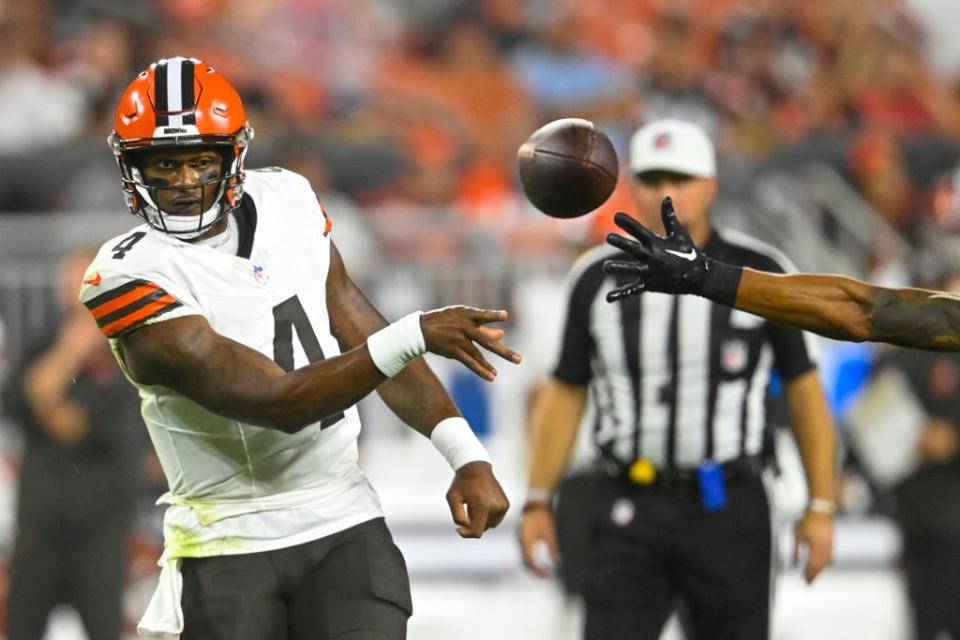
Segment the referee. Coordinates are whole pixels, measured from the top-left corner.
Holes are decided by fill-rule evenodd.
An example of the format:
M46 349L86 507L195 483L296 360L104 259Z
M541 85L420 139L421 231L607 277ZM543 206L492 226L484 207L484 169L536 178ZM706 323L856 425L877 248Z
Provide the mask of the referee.
M811 502L795 529L798 548L805 544L809 553L804 575L809 583L831 561L834 436L806 334L697 297L647 293L611 305L604 300L607 292L628 282L603 273L603 260L618 257L618 249L603 245L582 256L569 275L569 295L560 361L531 413L531 468L520 536L525 565L539 576L546 573L532 553L541 541L559 561L551 497L563 473L589 398L595 408L592 438L599 455L599 471L579 517L589 522L589 552L581 586L586 605L586 640L656 640L681 598L688 607L692 629L697 639L758 640L769 638L772 555L770 507L762 480L765 421L764 399L772 367L783 379L794 432L806 474ZM631 140L630 161L636 207L647 227L658 230L660 200L671 195L697 247L720 261L779 273L791 268L778 251L746 235L712 229L708 210L717 190L714 147L705 133L694 124L664 119L641 128Z

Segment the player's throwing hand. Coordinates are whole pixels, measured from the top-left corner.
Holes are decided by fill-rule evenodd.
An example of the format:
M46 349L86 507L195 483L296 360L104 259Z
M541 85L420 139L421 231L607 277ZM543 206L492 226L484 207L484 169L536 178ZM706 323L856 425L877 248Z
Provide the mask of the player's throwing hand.
M420 323L426 349L431 352L452 359L458 360L479 376L489 381L496 377L497 371L487 360L477 346L497 355L505 360L515 364L521 362L521 356L501 343L504 333L503 329L496 329L485 326L491 323L504 321L508 315L506 311L498 310L484 310L462 306L453 306L424 313L420 319Z

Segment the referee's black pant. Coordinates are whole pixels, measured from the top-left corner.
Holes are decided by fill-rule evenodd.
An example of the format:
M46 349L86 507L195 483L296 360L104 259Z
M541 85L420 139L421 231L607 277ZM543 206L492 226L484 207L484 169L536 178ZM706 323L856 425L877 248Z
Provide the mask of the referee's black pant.
M692 484L668 488L636 486L616 478L605 478L599 483L592 528L592 552L584 583L586 616L584 636L586 640L656 640L681 596L688 605L696 640L768 640L771 569L771 525L766 491L760 476L747 476L727 481L727 506L722 510L708 514L701 506L699 495Z

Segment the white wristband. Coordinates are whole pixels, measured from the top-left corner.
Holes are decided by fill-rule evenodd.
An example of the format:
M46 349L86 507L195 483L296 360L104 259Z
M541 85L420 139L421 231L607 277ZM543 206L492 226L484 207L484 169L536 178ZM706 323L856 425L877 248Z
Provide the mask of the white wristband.
M836 506L834 502L830 500L821 498L813 498L808 502L807 510L811 512L831 516L835 514Z
M553 492L549 490L535 487L530 487L527 489L526 500L528 502L544 502L548 503L552 501Z
M420 325L420 317L423 312L417 311L406 316L369 336L367 340L367 347L373 361L377 368L388 377L393 378L410 362L426 352L425 340Z
M492 462L488 453L483 445L476 436L464 418L460 417L451 417L443 420L436 425L431 434L430 438L435 447L446 459L454 471L470 462L477 461Z

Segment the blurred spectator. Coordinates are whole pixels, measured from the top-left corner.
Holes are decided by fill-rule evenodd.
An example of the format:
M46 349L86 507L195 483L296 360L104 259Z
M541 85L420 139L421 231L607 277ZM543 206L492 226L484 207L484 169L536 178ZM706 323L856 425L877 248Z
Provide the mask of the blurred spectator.
M125 540L143 478L148 449L140 417L138 397L129 388L98 329L76 297L81 277L93 254L80 251L63 259L55 289L63 315L52 334L27 351L3 389L3 407L24 432L25 448L20 467L17 527L12 559L7 637L11 640L35 640L43 637L49 614L56 604L69 604L77 610L91 640L119 640L121 633L121 596L125 567Z
M716 135L720 123L717 106L704 90L702 83L704 64L702 44L705 35L694 22L691 14L678 8L662 13L654 26L657 42L657 46L648 66L640 89L645 105L645 119L649 121L665 118L677 118L696 123L712 135Z
M610 116L610 111L626 110L628 114L634 109L633 80L627 67L616 60L608 58L586 48L581 39L582 25L572 14L561 12L544 11L530 38L511 54L510 61L512 72L539 112L539 124L556 118L574 115L595 119Z
M849 153L850 172L859 190L870 205L895 228L902 232L907 233L914 222L916 191L896 140L888 133L882 130L874 129L859 136L851 145Z
M2 316L0 316L0 384L4 382L7 366L6 337L5 327Z

